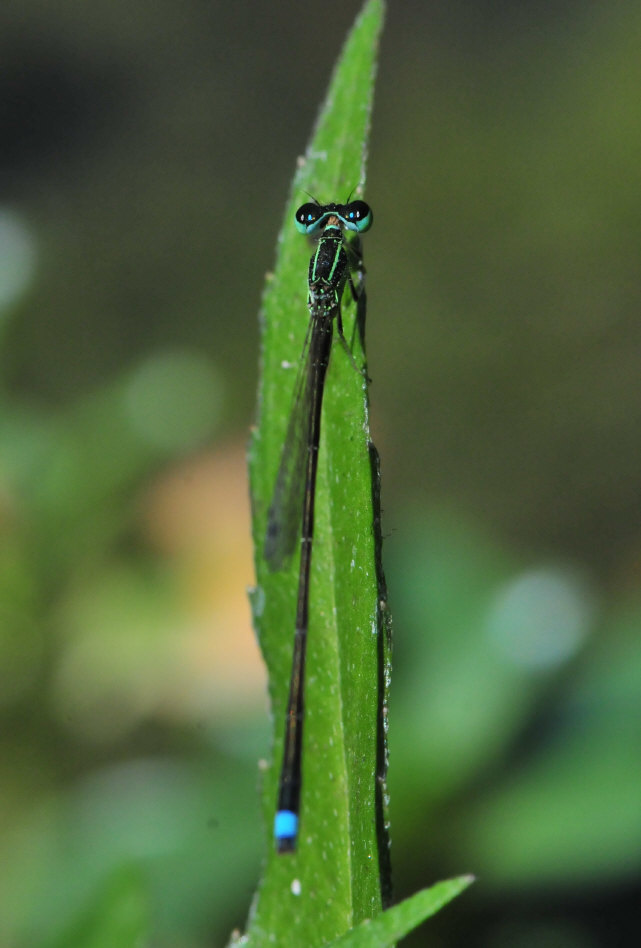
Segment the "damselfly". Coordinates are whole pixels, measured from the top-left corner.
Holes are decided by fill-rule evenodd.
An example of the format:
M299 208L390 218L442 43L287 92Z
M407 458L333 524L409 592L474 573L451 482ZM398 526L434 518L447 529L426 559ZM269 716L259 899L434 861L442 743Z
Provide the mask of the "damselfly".
M268 517L265 551L266 560L272 571L281 568L292 554L298 537L301 547L292 669L287 707L283 762L280 775L274 833L278 853L296 849L300 807L302 740L304 713L304 679L309 607L310 570L313 538L315 492L323 394L332 341L334 319L342 345L352 357L343 333L341 299L347 281L356 302L358 297L350 271L360 265L360 254L345 239L344 232L364 233L373 222L372 210L364 201L356 200L343 205L306 203L295 214L296 227L301 233L320 237L310 262L308 278L308 305L310 316L306 348L294 394L294 402Z

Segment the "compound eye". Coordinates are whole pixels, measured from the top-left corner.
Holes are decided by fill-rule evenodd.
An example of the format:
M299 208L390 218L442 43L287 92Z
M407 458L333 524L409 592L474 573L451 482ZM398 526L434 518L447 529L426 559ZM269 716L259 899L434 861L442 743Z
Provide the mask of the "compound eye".
M319 205L312 203L306 203L298 208L295 215L295 224L300 233L308 234L313 232L321 216L322 209Z
M361 233L369 229L373 222L373 214L369 205L363 201L358 200L349 203L345 208L344 216L349 228Z

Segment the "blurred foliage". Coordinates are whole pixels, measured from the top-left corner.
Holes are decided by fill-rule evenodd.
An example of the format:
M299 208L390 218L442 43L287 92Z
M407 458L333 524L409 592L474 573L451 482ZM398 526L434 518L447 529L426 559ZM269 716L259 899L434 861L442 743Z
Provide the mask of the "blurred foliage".
M233 927L243 927L263 852L256 761L268 753L264 682L243 596L252 576L243 451L254 399L259 296L295 160L304 144L336 53L360 3L326 2L321 36L316 9L290 0L274 6L166 1L150 5L5 0L0 9L0 689L0 946L101 945L99 931L137 934L149 916L154 946L223 945ZM395 622L395 665L390 712L392 855L398 897L446 875L472 871L480 881L433 923L431 945L585 948L633 943L639 894L641 825L638 721L641 697L641 394L639 97L641 11L625 2L405 3L390 8L377 88L368 190L377 221L368 244L368 341L374 435L382 459L386 570Z

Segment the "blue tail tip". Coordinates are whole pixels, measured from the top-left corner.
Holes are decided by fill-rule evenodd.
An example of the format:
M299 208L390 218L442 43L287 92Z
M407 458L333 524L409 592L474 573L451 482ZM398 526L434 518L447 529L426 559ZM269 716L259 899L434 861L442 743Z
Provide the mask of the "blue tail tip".
M277 849L280 852L291 851L295 849L298 826L298 815L292 811L286 810L281 810L276 813L274 823L274 833Z

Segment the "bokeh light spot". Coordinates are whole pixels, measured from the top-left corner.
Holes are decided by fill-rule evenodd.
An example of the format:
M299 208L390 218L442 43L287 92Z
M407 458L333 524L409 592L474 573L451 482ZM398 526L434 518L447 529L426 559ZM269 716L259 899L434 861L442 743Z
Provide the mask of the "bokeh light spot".
M548 567L526 571L498 590L490 609L487 621L488 636L496 649L509 664L534 670L557 666L565 662L577 652L588 634L594 613L594 603L586 582L575 573L560 568Z
M31 232L20 217L12 211L0 207L0 312L15 301L24 291L30 282L35 270L36 252L35 245Z
M201 353L186 351L172 351L153 355L137 368L126 389L126 409L131 425L144 440L155 447L169 451L191 449L203 443L212 433L218 422L221 412L223 385L218 372L211 360Z

